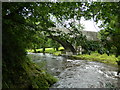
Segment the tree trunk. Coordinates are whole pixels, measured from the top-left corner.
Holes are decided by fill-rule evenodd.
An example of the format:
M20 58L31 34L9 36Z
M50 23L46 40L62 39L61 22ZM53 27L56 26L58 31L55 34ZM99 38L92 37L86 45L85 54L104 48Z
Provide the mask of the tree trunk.
M36 53L36 49L34 44L34 53Z
M45 47L43 47L43 54L45 54Z
M58 47L57 46L56 51L58 51Z

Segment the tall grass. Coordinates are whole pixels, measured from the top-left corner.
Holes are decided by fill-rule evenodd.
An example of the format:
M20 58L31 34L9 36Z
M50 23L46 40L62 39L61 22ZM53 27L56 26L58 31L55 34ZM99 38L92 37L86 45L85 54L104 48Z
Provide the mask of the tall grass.
M109 56L106 54L102 54L102 55L96 52L92 52L94 53L91 53L91 55L86 54L80 55L75 55L71 56L77 59L80 59L92 61L99 61L100 62L109 64L113 65L117 65L116 61L119 59L114 56L116 55L109 55Z

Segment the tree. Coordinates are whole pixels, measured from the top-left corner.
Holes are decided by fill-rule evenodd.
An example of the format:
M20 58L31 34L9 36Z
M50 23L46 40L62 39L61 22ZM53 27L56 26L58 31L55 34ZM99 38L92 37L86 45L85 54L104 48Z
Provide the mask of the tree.
M78 19L78 22L83 15L86 19L91 19L92 17L96 23L100 20L104 21L103 22L100 26L106 27L105 32L109 32L109 36L113 43L114 40L114 47L116 47L116 55L120 55L120 44L119 39L120 29L119 31L120 21L119 12L120 8L119 3L85 3L77 2L73 3L69 2L58 2L54 3L50 2L44 2L20 3L21 2L13 3L9 2L7 3L3 3L3 8L2 6L3 12L2 20L3 24L2 26L3 28L3 49L2 47L3 53L3 85L9 84L10 82L14 84L16 83L16 78L19 82L20 78L20 77L16 76L18 75L17 73L21 74L25 74L21 72L25 72L25 68L23 68L23 64L27 63L26 56L26 49L31 43L35 45L41 43L41 44L45 44L43 40L48 38L46 37L49 37L56 41L65 47L65 49L69 49L74 53L76 53L76 51L74 47L73 48L74 43L73 43L75 39L76 41L76 46L80 45L84 45L87 43L79 43L79 41L82 42L86 42L86 41L85 37L81 34L80 30L75 25L75 23ZM50 15L56 16L55 17L57 21L56 22L69 30L68 34L63 33L59 33L58 32L59 36L54 36L54 34L58 31L54 32L49 30L49 28L57 26L55 22L50 19ZM47 34L41 35L40 33L40 37L39 39L39 35L36 35L37 31L43 32ZM72 21L68 24L69 27L63 22L68 20ZM10 77L14 75L14 78ZM71 37L71 36L75 36L76 37ZM111 30L107 29L110 28ZM17 69L18 71L14 70ZM26 73L25 76L27 77ZM9 75L9 77L6 76ZM7 72L10 71L12 72Z
M54 50L58 51L58 50L60 46L60 44L58 42L51 39L50 44L50 46L54 48Z
M35 33L35 31L42 30L40 31L45 31L47 26L48 28L53 25L51 22L47 21L46 20L48 13L48 11L46 15L47 8L44 12L43 6L45 9L44 5L46 5L45 3L41 3L39 10L42 8L43 9L42 12L41 12L36 11L38 10L39 3L22 3L16 2L18 3L13 3L7 2L9 3L3 3L2 10L3 10L2 23L3 23L2 26L3 29L2 34L3 38L2 36L3 43L2 52L3 57L2 58L3 62L2 63L3 81L3 88L8 88L27 87L35 87L33 88L40 87L49 87L52 80L47 79L45 74L43 75L39 69L35 65L30 62L26 56L26 49L32 41L32 43L36 43L35 38L36 38ZM34 73L34 72L36 73L37 71L37 76L33 76L35 77L30 76L29 70ZM40 25L36 24L37 20L39 21L39 20L41 21ZM40 13L42 13L42 16L38 18L38 15L40 15ZM44 81L41 83L37 81L41 81L42 80ZM46 16L46 18L41 18L44 16ZM40 78L38 78L38 74ZM38 70L33 70L36 69ZM43 26L45 27L42 27Z
M86 13L86 19L88 19L93 18L96 23L98 23L100 21L102 22L100 26L100 27L104 29L105 30L100 31L101 36L101 40L105 46L105 49L106 47L109 51L111 48L111 47L115 47L116 48L115 52L116 56L120 55L120 41L118 40L120 37L120 14L119 16L120 8L120 2L113 2L115 3L107 2L99 2L101 3L96 2L92 2L90 3L86 3L85 7L86 6L88 7L87 10L86 9L84 13Z

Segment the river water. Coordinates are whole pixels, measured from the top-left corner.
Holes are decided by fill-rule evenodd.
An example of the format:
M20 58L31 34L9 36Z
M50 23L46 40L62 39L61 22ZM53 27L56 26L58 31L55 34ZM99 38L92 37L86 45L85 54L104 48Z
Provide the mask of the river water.
M56 77L60 80L51 87L54 88L105 88L116 87L120 87L120 76L117 76L117 68L112 66L107 65L103 63L96 62L84 60L71 60L66 58L68 57L56 56L55 56L51 54L45 54L45 55L41 53L28 53L29 58L32 58L30 59L41 67L39 68L45 69L47 72Z

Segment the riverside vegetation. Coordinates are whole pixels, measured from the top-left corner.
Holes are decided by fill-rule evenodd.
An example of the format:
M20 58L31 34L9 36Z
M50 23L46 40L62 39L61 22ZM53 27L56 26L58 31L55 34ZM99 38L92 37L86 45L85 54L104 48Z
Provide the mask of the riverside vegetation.
M83 17L87 20L93 19L97 24L100 20L102 25L98 26L102 28L105 29L100 31L100 41L99 43L109 52L112 48L114 51L114 55L116 55L116 58L120 56L120 16L119 12L120 8L120 2L111 3L110 1L109 3L103 2L68 2L53 2L54 0L51 2L23 2L25 3L19 2L6 2L2 3L2 58L2 88L48 88L54 83L58 80L53 77L46 72L39 68L27 58L27 54L26 50L32 48L35 52L36 48L43 48L43 53L47 52L52 53L56 55L60 55L63 53L62 50L57 52L53 50L48 49L48 52L46 48L47 47L52 47L56 49L57 51L58 47L62 46L66 49L64 50L71 50L75 55L77 51L76 51L75 47L80 46L84 47L85 48L87 52L92 49L96 50L95 48L97 48L95 42L91 41L92 45L81 32L84 28L84 27L80 22L81 18ZM72 56L72 58L78 58L89 59L85 57L88 57L92 59L90 60L97 60L108 63L116 64L115 61L114 56L108 56L108 58L104 53L102 57L102 55L92 53L94 54L88 55L82 55ZM69 30L69 32L68 33L58 30L50 30L50 28L57 27L58 25L63 27ZM63 23L67 21L72 21L68 23ZM95 47L92 48L93 44ZM96 55L98 57L100 58L96 58ZM108 59L106 62L106 58ZM101 45L100 48L101 50ZM112 58L114 59L109 59Z
M111 65L117 66L117 62L115 61L118 61L119 56L117 59L115 56L116 55L110 54L109 56L106 54L102 54L102 55L97 52L92 52L89 56L89 54L73 55L68 57L68 58L73 59L83 60L96 61L104 63ZM48 53L59 56L60 55L65 54L63 52L64 48L63 47L59 47L58 51L57 51L53 48L47 48L46 47L45 52ZM34 50L32 49L30 49L26 51L30 52L34 52ZM42 49L36 49L37 52L42 52Z
M25 62L21 64L22 65L18 67L20 68L15 69L17 68L12 69L10 69L14 67L12 66L10 66L9 65L9 70L5 69L3 71L4 79L3 81L3 88L48 88L56 82L58 81L58 79L54 77L45 71L41 69L40 68L38 65L32 62L27 58L25 59L24 57ZM3 68L4 68L8 67L8 66L5 66L4 64ZM9 77L7 76L9 73ZM6 81L4 81L4 80L8 80ZM20 63L19 61L18 63Z

